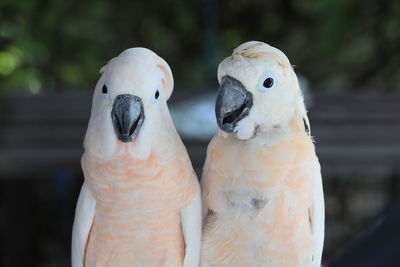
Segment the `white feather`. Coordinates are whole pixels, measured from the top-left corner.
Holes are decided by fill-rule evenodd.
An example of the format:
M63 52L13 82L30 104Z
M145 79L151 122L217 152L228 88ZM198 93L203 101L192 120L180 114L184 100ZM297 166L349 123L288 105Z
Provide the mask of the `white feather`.
M74 223L73 224L72 237L71 254L72 258L71 267L79 267L84 266L85 251L88 238L89 234L95 215L95 200L91 192L85 183L83 183L76 207Z
M313 161L315 165L313 173L313 186L314 184L313 191L314 196L313 199L313 206L310 211L311 221L312 234L314 239L314 262L318 263L317 267L321 262L324 240L325 211L324 197L323 190L321 174L320 166L317 158Z
M192 201L190 205L184 209L181 213L181 217L182 229L184 237L186 247L186 251L184 261L184 267L195 267L199 266L200 258L201 234L202 229L201 206L201 198L200 187L198 183L196 183L196 194Z

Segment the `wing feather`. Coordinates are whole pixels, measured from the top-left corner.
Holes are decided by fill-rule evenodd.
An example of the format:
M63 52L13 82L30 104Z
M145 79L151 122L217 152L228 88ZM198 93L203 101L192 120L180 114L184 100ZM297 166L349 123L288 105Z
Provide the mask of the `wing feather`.
M75 217L73 225L72 236L71 257L72 255L72 267L82 267L84 264L85 251L87 242L92 224L95 216L95 207L96 203L92 193L89 189L85 182L84 182L82 186L81 191L79 196L75 213Z
M321 262L323 248L324 238L325 214L324 196L323 191L322 181L320 167L317 159L316 164L313 173L313 204L310 208L310 220L312 233L314 241L314 261L320 264Z

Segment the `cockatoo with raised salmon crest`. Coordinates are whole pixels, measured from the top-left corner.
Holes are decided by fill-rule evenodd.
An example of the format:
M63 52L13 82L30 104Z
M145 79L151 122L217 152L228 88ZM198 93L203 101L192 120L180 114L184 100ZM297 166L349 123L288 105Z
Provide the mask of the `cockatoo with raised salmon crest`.
M244 267L269 266L275 267L320 266L324 235L324 201L320 167L311 136L309 123L302 95L296 75L288 59L283 52L262 42L252 41L238 46L229 57L222 61L218 69L218 78L220 86L217 96L215 110L219 129L209 145L201 183L203 207L203 236L201 256L201 266L231 267L240 266Z
M173 91L173 79L171 71L167 63L153 52L144 48L131 48L112 59L101 69L101 75L94 92L90 119L84 142L85 151L81 161L85 180L81 190L76 209L72 238L72 267L85 266L174 266L197 267L199 263L201 234L201 200L199 184L184 146L172 122L166 102Z

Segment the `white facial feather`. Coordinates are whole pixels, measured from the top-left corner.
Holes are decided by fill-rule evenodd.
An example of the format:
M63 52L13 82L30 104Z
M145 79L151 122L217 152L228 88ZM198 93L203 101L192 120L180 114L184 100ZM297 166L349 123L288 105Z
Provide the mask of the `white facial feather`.
M112 157L119 153L123 154L127 152L135 158L146 158L151 151L154 135L163 129L171 129L171 121L166 102L172 91L173 82L171 72L167 63L150 50L143 48L132 48L124 51L119 56L112 59L101 69L101 76L94 90L91 115L84 143L85 151L101 157ZM144 122L137 137L131 143L125 144L124 149L120 150L116 150L118 142L117 137L114 131L111 116L111 112L115 98L123 94L134 95L141 98L144 112ZM104 85L108 88L105 94L102 89ZM168 84L165 83L167 78Z
M218 80L221 81L224 76L228 75L240 81L253 96L253 105L248 116L241 120L237 125L234 131L238 139L245 140L252 138L256 135L268 138L280 129L287 131L288 124L297 111L306 117L305 110L302 96L296 76L286 56L279 50L264 43L260 42L252 41L243 44L234 49L232 56L228 57L219 65L218 72ZM273 85L269 88L264 87L263 84L266 78L273 78Z

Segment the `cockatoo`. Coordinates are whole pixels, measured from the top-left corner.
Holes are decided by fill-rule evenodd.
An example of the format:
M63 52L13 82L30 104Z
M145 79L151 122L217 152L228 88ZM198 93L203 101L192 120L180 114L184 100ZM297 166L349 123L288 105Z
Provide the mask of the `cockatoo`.
M310 133L310 127L297 78L288 59L283 52L262 42L250 41L237 47L231 56L222 61L218 68L218 79L220 84L215 107L217 123L220 128L209 144L201 183L204 221L201 257L201 266L243 266L247 267L264 266L283 267L310 266L320 266L324 235L324 202L320 168Z
M72 237L72 266L198 266L200 258L201 228L201 202L200 187L185 148L172 122L166 102L173 91L173 79L171 71L167 63L153 52L144 48L131 48L112 59L101 69L101 76L94 91L91 115L84 142L85 151L81 161L85 178L77 204Z

